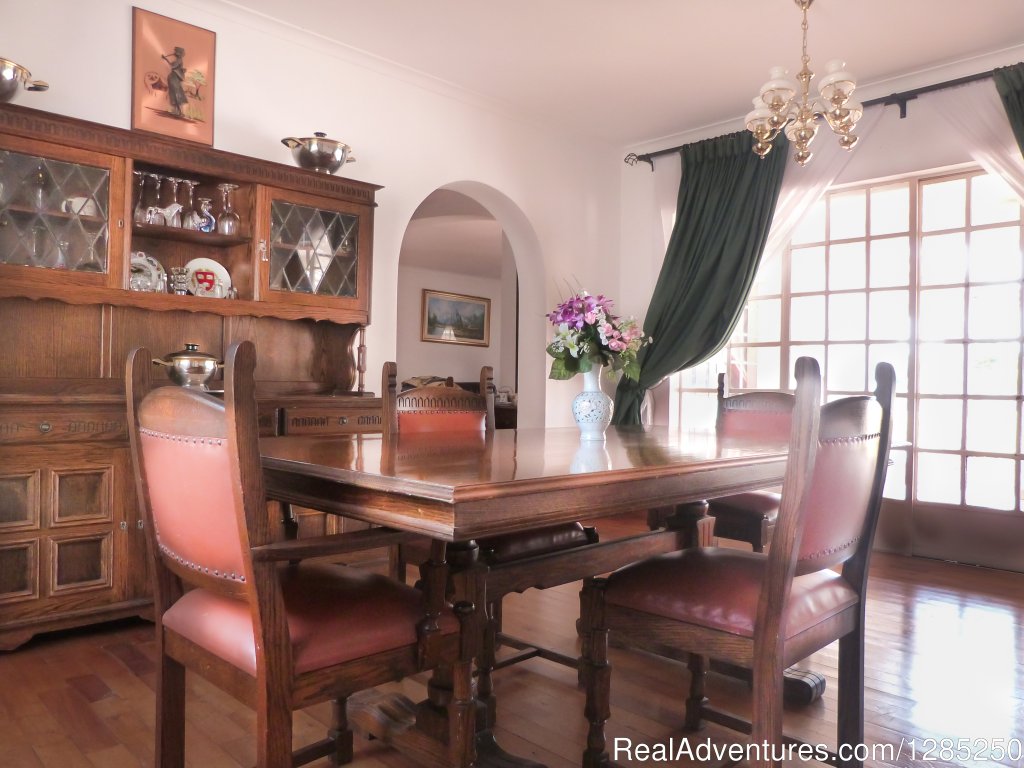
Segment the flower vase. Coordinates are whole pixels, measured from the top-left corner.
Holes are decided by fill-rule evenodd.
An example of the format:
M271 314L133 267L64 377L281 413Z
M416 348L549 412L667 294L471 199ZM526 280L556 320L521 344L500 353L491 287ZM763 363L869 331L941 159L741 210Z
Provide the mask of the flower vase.
M595 364L591 370L583 373L583 391L576 396L572 403L572 411L583 441L604 441L605 431L611 420L613 408L613 400L601 390L600 383L601 366Z

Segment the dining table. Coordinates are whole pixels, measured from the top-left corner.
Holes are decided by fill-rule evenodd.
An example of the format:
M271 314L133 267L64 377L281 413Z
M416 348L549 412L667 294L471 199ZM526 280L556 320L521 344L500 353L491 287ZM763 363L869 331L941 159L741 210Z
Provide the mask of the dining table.
M432 563L450 559L457 596L480 609L485 599L488 572L473 556L479 539L530 531L556 524L659 509L671 509L709 498L782 484L788 445L749 438L720 439L714 431L642 426L612 426L602 440L582 440L577 428L526 428L481 432L439 432L391 435L295 436L263 437L260 443L267 499L315 509L432 540ZM601 574L648 556L676 550L701 539L704 520L673 524L670 514L668 527L543 555L537 573L548 574L552 584ZM445 705L459 683L436 673L427 690L434 708L418 708L416 726L436 739L460 738L444 724ZM506 755L495 744L486 712L495 710L481 703L477 711L475 765L538 765ZM371 717L357 722L384 740L408 736L408 725L392 727ZM480 680L477 687L491 694L488 681ZM379 704L378 709L396 711L396 705ZM542 576L530 586L548 586ZM434 581L435 590L451 586ZM422 715L434 711L435 723Z

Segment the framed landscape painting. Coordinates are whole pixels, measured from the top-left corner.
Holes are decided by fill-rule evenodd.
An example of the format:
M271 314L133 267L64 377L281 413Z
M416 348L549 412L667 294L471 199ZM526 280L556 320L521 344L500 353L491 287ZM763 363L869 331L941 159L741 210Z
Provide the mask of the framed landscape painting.
M423 289L422 296L421 341L485 346L489 346L491 299Z
M189 140L208 145L213 145L214 113L214 73L216 36L213 32L135 7L133 12L132 85L132 128Z

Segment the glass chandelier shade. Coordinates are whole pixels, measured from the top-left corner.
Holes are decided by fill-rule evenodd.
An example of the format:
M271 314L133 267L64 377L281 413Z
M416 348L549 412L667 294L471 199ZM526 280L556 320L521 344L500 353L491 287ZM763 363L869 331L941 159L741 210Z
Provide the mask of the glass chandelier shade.
M795 147L794 159L802 166L811 159L810 145L817 134L820 119L824 119L844 149L850 150L858 141L853 129L863 113L863 107L851 98L856 86L856 79L846 68L845 62L838 60L828 61L826 71L818 86L818 96L811 97L810 82L814 78L807 49L807 11L814 0L794 0L802 12L802 67L793 80L784 67L778 66L770 70L769 78L753 101L754 109L746 115L745 124L755 139L754 152L763 158L770 152L774 140L782 130Z

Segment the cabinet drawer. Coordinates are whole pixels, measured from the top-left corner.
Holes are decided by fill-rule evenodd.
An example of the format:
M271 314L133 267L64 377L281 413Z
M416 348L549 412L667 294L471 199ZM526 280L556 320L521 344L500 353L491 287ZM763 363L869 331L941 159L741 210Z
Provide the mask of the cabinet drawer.
M55 405L50 407L42 406L31 406L0 409L0 444L54 442L76 442L106 440L128 440L125 408L114 406L67 406Z
M336 406L334 407L294 407L285 409L285 417L283 421L283 433L287 435L301 435L320 434L324 435L378 432L382 430L382 415L379 407L360 407Z

